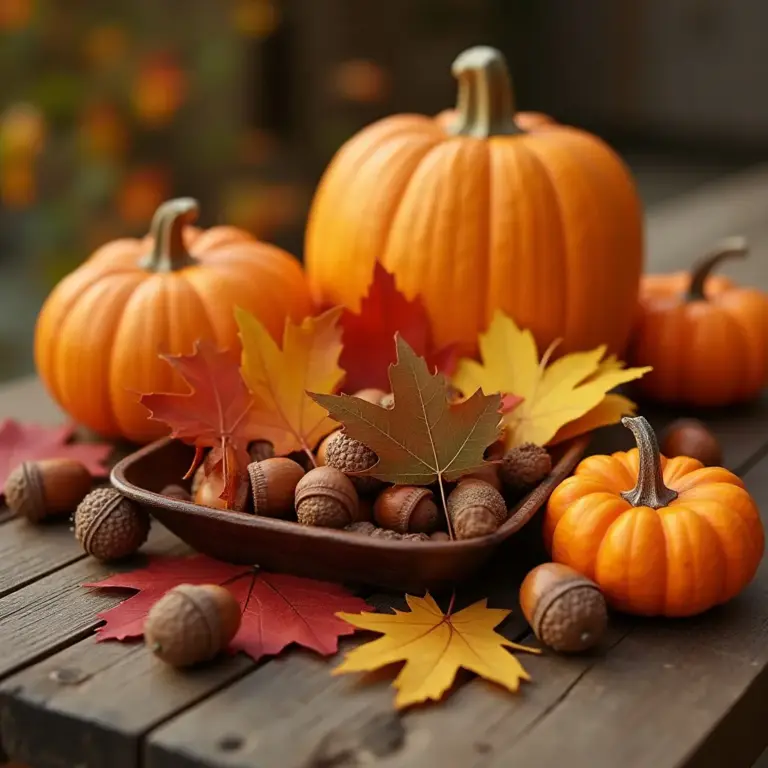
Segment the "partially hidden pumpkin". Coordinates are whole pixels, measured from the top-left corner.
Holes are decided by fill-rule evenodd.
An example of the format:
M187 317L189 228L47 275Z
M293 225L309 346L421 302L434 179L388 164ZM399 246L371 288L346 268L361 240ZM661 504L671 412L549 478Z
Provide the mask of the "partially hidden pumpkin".
M398 287L409 299L420 294L429 315L437 345L453 344L470 354L497 308L533 332L540 349L561 338L558 354L603 345L620 355L629 336L642 268L643 250L641 207L633 180L621 160L604 142L584 131L561 125L541 113L514 112L510 77L503 56L493 48L479 47L467 50L454 61L453 72L458 81L458 107L433 117L413 114L392 115L365 128L341 147L322 176L310 209L305 244L305 266L314 298L320 305L342 304L356 311L371 281L376 260L395 276Z
M547 504L544 527L545 542L554 561L572 567L599 585L611 607L637 615L677 617L697 614L733 598L753 579L764 551L764 531L756 504L738 477L722 467L704 467L700 461L686 457L667 459L660 454L655 434L644 417L625 417L622 421L634 433L638 447L626 452L591 456L583 460L572 475L554 490Z
M299 261L277 247L257 241L246 232L231 226L217 226L204 231L192 225L198 213L198 204L188 197L165 202L155 214L149 235L142 239L121 239L106 244L54 288L41 309L35 331L35 362L40 377L56 402L76 421L102 436L126 438L143 444L164 434L164 426L148 419L148 411L138 403L138 393L188 391L187 385L159 354L191 354L198 339L209 338L223 348L233 348L239 341L233 310L237 304L257 317L277 340L281 338L286 318L298 321L312 312L311 297Z
M641 285L637 322L627 356L632 365L650 365L654 369L635 384L639 395L658 402L699 406L721 406L749 401L757 397L768 383L768 294L753 288L739 286L725 276L710 274L725 259L745 256L749 250L743 237L733 237L718 244L689 271L644 276Z

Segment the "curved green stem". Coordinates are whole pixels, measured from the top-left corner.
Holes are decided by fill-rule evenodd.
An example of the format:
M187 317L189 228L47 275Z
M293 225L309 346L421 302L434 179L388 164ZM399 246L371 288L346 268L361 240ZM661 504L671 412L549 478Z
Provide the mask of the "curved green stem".
M499 50L485 46L477 46L464 51L453 62L452 73L458 82L457 118L450 130L451 135L487 138L496 135L516 135L524 132L516 125L512 83L505 58Z
M631 430L635 438L639 454L639 462L638 477L636 485L633 489L621 493L622 497L635 507L645 506L657 509L667 506L678 496L677 492L669 488L664 484L661 464L661 457L656 435L648 421L642 416L636 417L622 417L622 424Z
M736 237L726 238L719 243L705 256L693 266L691 281L686 297L686 301L702 301L706 300L704 289L706 281L710 275L711 271L723 261L735 257L744 257L749 252L745 237Z
M183 238L183 228L196 222L199 212L199 203L192 198L179 198L164 202L155 213L149 230L154 242L151 252L144 258L141 265L144 269L154 272L169 272L176 271L195 264L196 260L190 255L185 246Z

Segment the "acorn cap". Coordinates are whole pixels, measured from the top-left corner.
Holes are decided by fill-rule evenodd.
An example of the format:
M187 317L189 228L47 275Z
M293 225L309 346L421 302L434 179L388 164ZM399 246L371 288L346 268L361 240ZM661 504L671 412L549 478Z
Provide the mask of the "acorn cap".
M138 506L111 487L102 487L91 491L78 506L74 514L75 535L87 553L101 560L114 560L134 554L146 540L150 526L149 516Z
M35 462L24 462L13 470L6 480L4 491L6 503L11 510L34 522L41 520L45 515L42 479L42 473Z
M374 466L379 461L376 453L362 443L350 437L343 431L339 431L325 444L324 461L325 465L333 467L345 473L361 472ZM375 493L383 487L384 483L376 478L347 475L360 494Z
M551 471L552 467L551 457L546 449L533 443L528 442L510 449L504 456L500 470L500 475L503 482L510 490L520 492L539 484Z
M228 590L218 585L199 585L181 584L170 590L153 605L148 613L144 628L145 641L152 652L164 661L176 667L188 666L211 659L227 647L239 629L241 621L241 610L238 602Z

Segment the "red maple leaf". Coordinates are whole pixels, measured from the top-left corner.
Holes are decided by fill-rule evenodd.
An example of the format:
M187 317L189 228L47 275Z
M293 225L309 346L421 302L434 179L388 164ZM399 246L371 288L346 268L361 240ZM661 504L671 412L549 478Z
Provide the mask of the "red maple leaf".
M234 503L240 479L249 461L247 446L254 436L250 418L254 411L254 401L240 374L240 351L220 351L209 341L199 341L192 355L160 355L178 371L190 387L188 394L154 393L140 395L140 401L150 412L150 419L166 423L171 429L171 436L196 446L196 454L186 478L192 474L202 458L204 448L209 447L215 451L215 459L208 463L212 467L223 461L222 474L226 481L221 497L230 504Z
M68 458L77 460L83 463L93 476L103 476L107 474L107 468L102 465L112 450L112 445L91 443L76 444L69 442L76 428L73 424L50 428L35 424L24 424L8 418L0 424L0 495L10 473L22 462L56 458Z
M377 262L374 268L373 279L366 296L362 299L359 314L345 309L341 318L344 347L338 364L345 371L344 390L350 393L366 388L389 389L388 369L396 360L395 334L399 333L408 343L417 355L425 358L429 366L449 374L455 362L455 355L452 348L435 349L428 315L420 299L409 300L397 289L394 276Z
M117 606L97 615L107 623L98 629L99 641L141 638L148 609L168 590L180 584L218 584L228 588L240 603L242 614L241 626L231 645L232 650L244 652L256 660L265 655L275 655L293 642L326 656L338 651L338 637L354 633L355 628L336 616L336 612L358 612L370 609L363 600L352 595L339 585L287 575L266 573L247 566L230 565L200 554L188 557L153 557L146 568L114 575L100 582L84 584L85 587L132 589L139 592Z

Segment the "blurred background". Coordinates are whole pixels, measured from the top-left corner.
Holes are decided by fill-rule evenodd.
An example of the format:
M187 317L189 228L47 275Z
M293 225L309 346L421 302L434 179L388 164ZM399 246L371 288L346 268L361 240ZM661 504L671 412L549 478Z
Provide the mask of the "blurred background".
M649 207L764 159L768 148L767 50L768 4L763 0L497 0L0 0L0 380L32 372L32 337L36 311L54 284L100 245L116 237L144 234L156 205L171 195L193 195L202 202L202 225L228 221L301 255L303 222L314 186L336 148L366 123L396 111L436 112L452 104L456 95L449 65L462 48L481 43L497 46L509 57L520 108L543 111L604 136L627 159Z

